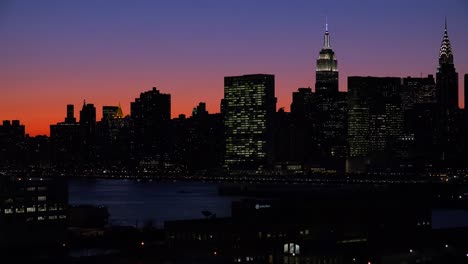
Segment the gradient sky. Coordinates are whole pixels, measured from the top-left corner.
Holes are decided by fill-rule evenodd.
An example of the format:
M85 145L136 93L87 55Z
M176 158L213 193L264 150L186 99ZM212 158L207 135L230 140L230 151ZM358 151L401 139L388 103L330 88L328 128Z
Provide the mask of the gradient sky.
M332 46L337 55L340 74L340 90L346 90L346 78L353 75L390 76L404 77L436 74L438 51L443 36L444 16L448 16L448 28L455 58L455 65L460 76L460 102L462 97L462 75L468 72L468 0L427 1L423 0L329 0L325 1L295 0L282 1L268 0L173 0L169 1L67 0L1 0L0 8L0 119L20 119L30 135L49 134L49 124L63 121L68 103L75 103L75 116L79 115L83 100L96 105L99 120L103 105L117 105L120 101L125 114L129 114L129 103L142 92L155 86L163 92L172 94L172 117L182 113L190 115L192 108L201 101L206 102L209 112L219 112L220 100L223 96L223 76L257 73L276 74L276 92L279 107L289 108L293 91L300 87L315 86L315 61L322 46L325 20L328 15Z

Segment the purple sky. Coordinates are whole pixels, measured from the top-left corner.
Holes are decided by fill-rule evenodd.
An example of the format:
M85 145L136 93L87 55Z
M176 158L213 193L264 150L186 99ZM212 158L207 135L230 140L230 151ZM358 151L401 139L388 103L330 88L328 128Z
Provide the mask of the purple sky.
M205 101L210 112L219 112L219 102L223 95L223 77L251 73L268 73L276 75L276 92L279 107L289 108L292 93L299 87L314 86L315 62L323 42L325 17L328 16L332 45L337 55L340 74L340 90L346 90L346 77L353 75L392 76L403 77L436 74L438 51L443 36L444 16L448 17L448 27L455 58L455 65L460 76L460 91L463 86L463 74L468 73L468 0L431 1L421 0L300 1L248 0L225 1L221 0L124 1L2 0L0 4L0 34L2 38L0 53L0 119L21 119L30 134L49 134L49 124L63 120L67 103L75 104L76 117L84 99L96 105L100 114L102 105L115 105L121 102L125 114L129 114L129 102L154 86L164 92L172 94L172 115L188 114L198 102Z

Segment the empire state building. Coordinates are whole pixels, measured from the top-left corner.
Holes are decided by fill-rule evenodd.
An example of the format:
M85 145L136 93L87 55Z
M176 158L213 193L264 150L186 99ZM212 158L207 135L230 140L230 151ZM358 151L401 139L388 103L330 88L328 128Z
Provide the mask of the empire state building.
M328 29L328 22L326 25L326 30L324 36L324 44L319 54L319 58L317 59L316 72L316 81L315 90L318 94L333 95L338 93L338 77L337 60L334 52L331 48L330 43L330 35Z

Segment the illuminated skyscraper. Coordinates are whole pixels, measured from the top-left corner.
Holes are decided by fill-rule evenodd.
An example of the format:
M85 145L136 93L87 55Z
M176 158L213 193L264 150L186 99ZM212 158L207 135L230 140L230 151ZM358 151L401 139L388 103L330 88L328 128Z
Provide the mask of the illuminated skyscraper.
M447 23L445 23L445 27L444 34L439 53L439 65L436 76L436 81L439 98L439 102L444 112L452 112L458 108L458 74L454 66L454 59L450 41L448 35L447 27Z
M458 74L455 69L453 53L448 35L447 26L447 22L445 22L444 34L439 53L439 65L436 76L436 84L437 88L439 109L438 112L438 137L438 144L440 148L439 157L442 160L448 160L456 158L458 156L455 152L457 145L458 138L457 133L458 128L457 124L457 120L459 112L458 101Z
M316 74L316 83L315 87L317 94L334 94L338 93L338 69L337 60L334 52L331 48L330 43L330 35L328 29L328 24L327 22L324 38L324 44L319 54L319 58L317 59Z
M258 74L253 75L248 75L229 77L225 77L224 84L225 134L226 145L225 164L228 170L235 171L256 171L261 170L271 163L273 159L272 155L273 151L273 121L276 108L276 100L274 92L274 75Z
M392 145L403 133L403 112L401 106L400 92L401 88L401 79L390 77L381 78L377 77L348 77L348 84L349 93L348 130L349 157L347 165L348 172L365 172L365 165L372 164L384 163L390 159L393 151Z

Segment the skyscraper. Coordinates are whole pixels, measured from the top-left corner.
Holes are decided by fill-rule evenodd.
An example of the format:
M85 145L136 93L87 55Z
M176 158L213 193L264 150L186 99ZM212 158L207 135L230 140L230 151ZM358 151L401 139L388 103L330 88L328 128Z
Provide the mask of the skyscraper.
M82 109L80 112L80 118L79 125L80 123L81 145L81 154L83 161L91 161L95 156L95 143L96 129L96 109L94 104L88 104L84 101Z
M328 29L328 24L327 22L324 38L324 44L319 54L319 58L317 59L316 74L316 83L315 88L317 94L334 94L338 93L338 75L337 60L334 52L331 48L330 43L330 35Z
M67 107L67 115L65 119L65 123L76 123L76 118L74 116L74 105L72 104L68 104Z
M273 122L276 109L276 103L274 81L274 75L258 74L241 76L225 77L224 84L225 129L226 150L225 157L225 165L228 170L233 171L260 171L273 162Z
M171 117L171 95L162 93L154 86L151 90L141 93L139 98L136 98L134 102L131 103L131 116L133 123L133 145L134 153L141 157L142 156L146 156L152 159L159 157L166 151L169 143L167 137L169 136L168 127L168 123Z
M94 105L95 104L88 104L84 101L82 109L80 112L80 125L82 132L83 138L84 136L83 140L88 141L84 143L90 143L90 138L94 135L95 131L96 121L96 109Z
M80 160L79 157L81 141L82 132L80 123L77 123L73 113L73 105L69 104L67 107L67 115L64 122L59 123L50 125L50 138L51 160L53 162L58 166L62 166L66 167L78 165Z
M448 35L447 26L447 22L445 22L444 34L439 53L439 65L436 76L436 82L438 97L438 101L439 107L437 120L437 134L439 149L439 158L442 160L451 160L457 158L455 151L457 145L458 137L457 133L458 127L457 125L459 113L458 100L458 74L455 69L453 53Z
M348 88L349 92L348 101L349 106L348 119L348 133L349 155L347 166L347 172L365 172L365 165L372 164L381 164L390 160L393 149L392 145L403 133L403 112L401 106L400 90L401 90L401 78L386 77L384 78L376 77L348 77Z
M445 27L444 34L439 53L439 65L436 76L436 81L438 93L439 102L442 109L445 113L452 112L458 109L458 74L456 71L454 64L454 58L452 50L450 41L448 35L447 27L447 23L445 23Z

